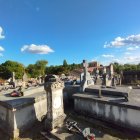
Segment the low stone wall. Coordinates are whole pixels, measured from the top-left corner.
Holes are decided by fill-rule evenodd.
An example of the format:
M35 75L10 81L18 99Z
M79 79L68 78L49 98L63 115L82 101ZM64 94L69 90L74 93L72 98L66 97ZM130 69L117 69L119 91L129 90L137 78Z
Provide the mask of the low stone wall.
M21 134L26 130L32 126L35 121L41 120L41 117L46 114L47 110L47 104L45 91L43 92L45 93L39 93L24 97L19 97L12 99L13 98L8 98L8 100L2 101L0 101L0 128L7 133L12 137L17 137Z
M127 128L140 132L140 107L136 106L132 106L125 104L121 104L113 102L111 102L104 100L92 97L92 95L79 94L75 94L74 97L74 107L75 111L82 115L86 116L88 119L88 115L89 117L93 117L98 119L102 119L103 121L107 121L113 124L119 125L123 127Z

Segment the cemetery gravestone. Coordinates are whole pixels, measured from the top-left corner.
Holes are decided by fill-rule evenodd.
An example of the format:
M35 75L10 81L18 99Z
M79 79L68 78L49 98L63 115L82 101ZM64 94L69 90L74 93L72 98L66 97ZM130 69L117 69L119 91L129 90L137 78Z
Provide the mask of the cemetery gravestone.
M45 121L45 128L50 131L54 129L55 127L60 126L62 125L65 118L64 110L63 105L63 90L64 84L61 80L60 82L57 77L53 75L49 75L45 77L45 81L44 86L47 96L47 119Z
M81 83L81 89L80 87L81 92L84 92L85 88L89 86L89 85L93 85L94 83L91 77L89 72L88 71L88 64L86 60L83 60L84 76L83 74L82 77L83 77Z

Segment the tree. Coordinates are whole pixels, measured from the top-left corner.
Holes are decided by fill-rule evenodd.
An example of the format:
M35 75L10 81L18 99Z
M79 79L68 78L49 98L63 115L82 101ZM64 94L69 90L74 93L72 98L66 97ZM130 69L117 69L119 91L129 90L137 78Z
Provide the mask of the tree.
M35 78L39 76L44 76L45 74L46 65L48 64L48 61L44 60L39 60L34 64L30 64L27 66L26 71L29 76L33 78Z
M63 62L63 66L66 67L68 66L67 61L65 59Z
M26 67L26 71L29 77L35 78L39 76L39 70L38 72L37 68L35 64L30 64Z
M37 68L37 70L38 70L40 75L45 75L45 70L46 66L48 63L48 61L44 60L38 60L35 64Z
M25 69L24 65L15 61L11 61L10 60L6 61L6 62L1 64L0 67L0 77L4 79L7 79L11 77L12 75L11 76L12 72L15 72L15 78L18 79L22 79L22 77L24 73L24 69Z

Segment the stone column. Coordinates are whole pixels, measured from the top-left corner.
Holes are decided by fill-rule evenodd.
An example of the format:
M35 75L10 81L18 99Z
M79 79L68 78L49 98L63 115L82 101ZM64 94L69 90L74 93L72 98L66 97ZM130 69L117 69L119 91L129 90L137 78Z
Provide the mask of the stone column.
M63 91L64 83L59 81L55 81L57 82L46 82L44 85L45 90L47 95L47 119L45 121L45 126L46 130L50 131L54 129L55 127L60 126L63 124L65 117L63 103Z

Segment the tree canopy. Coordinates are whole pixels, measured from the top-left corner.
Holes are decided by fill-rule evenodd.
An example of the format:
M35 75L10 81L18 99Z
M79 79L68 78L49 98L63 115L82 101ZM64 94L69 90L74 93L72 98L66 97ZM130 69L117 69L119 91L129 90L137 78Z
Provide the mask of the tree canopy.
M9 61L5 61L7 62L1 64L0 67L0 77L4 79L7 79L11 77L12 72L15 72L15 78L17 79L21 79L24 73L24 70L25 68L23 64L13 61L7 60Z
M74 70L75 69L81 68L82 67L81 64L74 64L76 63L71 64L67 64L67 62L65 59L63 62L63 65L55 66L46 67L46 74L52 74L61 75L62 74L69 75L70 71Z
M39 60L34 64L30 64L27 66L26 71L30 78L31 77L35 78L39 76L44 76L45 74L46 65L48 64L48 61L44 60Z
M48 62L49 61L43 60L39 60L34 64L29 64L25 69L25 66L19 62L13 61L7 60L9 61L3 62L5 63L0 64L0 78L5 79L11 78L12 72L15 72L15 78L18 79L22 79L22 77L25 71L27 73L29 77L36 78L39 76L44 76L46 74L53 74L60 75L62 74L69 75L70 72L76 69L82 68L82 66L81 64L77 64L73 63L74 64L68 64L66 60L64 60L62 65L56 66L47 66ZM136 65L137 64L125 64L123 65L116 62L112 65L114 65L114 71L119 74L122 71L140 71L140 63Z
M138 64L125 64L123 65L116 62L112 65L114 66L114 70L116 73L120 73L122 71L140 71L140 63Z

